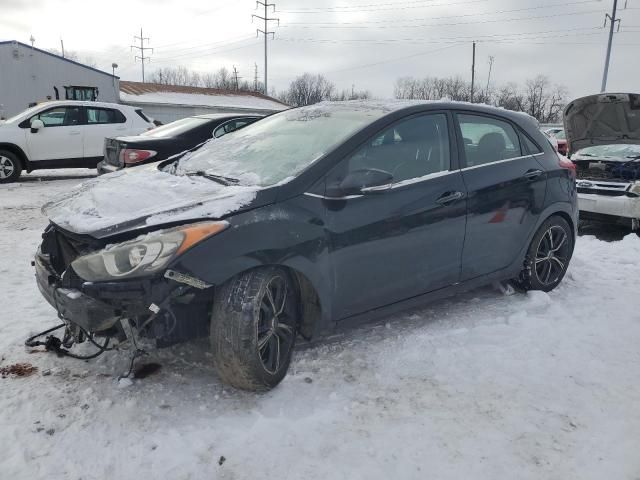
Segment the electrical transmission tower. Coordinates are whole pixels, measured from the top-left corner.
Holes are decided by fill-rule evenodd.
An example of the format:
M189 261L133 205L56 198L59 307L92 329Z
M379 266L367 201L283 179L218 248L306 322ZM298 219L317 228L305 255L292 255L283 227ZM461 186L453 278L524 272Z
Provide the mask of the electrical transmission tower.
M258 68L257 63L254 62L254 91L257 92L258 90Z
M233 70L235 89L236 91L239 90L239 82L238 71L234 64L233 69Z
M258 36L261 32L264 36L264 95L268 94L267 81L267 43L269 35L275 36L275 32L268 30L268 26L270 21L277 21L279 26L279 18L268 18L268 8L272 6L275 13L275 4L271 3L267 3L260 0L256 1L256 9L260 7L260 6L264 7L264 16L260 16L255 14L252 15L252 23L254 18L261 19L264 23L264 30L257 29L257 34Z
M153 48L144 46L144 41L148 42L150 41L149 37L143 37L142 27L140 30L140 36L134 36L134 39L139 40L140 44L139 46L135 45L131 45L131 50L135 49L139 51L140 55L136 55L134 58L135 60L140 59L142 68L142 82L145 83L145 61L149 61L151 59L147 56L145 56L145 51L150 49L153 54Z
M617 6L618 0L614 0L613 3L612 15L606 14L605 19L604 26L606 26L608 18L610 24L610 28L606 55L603 76L601 88L601 92L605 92L607 83L610 60L612 45L614 30L617 23L617 29L619 32L620 24L620 19L616 18L617 12ZM625 3L625 9L626 7L626 1Z

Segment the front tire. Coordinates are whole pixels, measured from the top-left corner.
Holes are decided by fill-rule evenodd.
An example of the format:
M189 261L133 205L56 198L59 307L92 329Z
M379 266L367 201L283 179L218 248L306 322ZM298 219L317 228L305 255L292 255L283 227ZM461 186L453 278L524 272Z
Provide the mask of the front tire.
M256 269L240 274L216 289L211 322L210 337L216 370L224 382L241 389L253 391L266 391L276 386L286 375L291 359L297 333L298 315L298 297L289 273L280 268L269 267Z
M22 166L20 159L12 152L5 150L0 150L0 183L8 183L16 181L21 176Z
M571 227L565 219L559 216L552 216L543 223L533 238L525 258L524 268L518 280L514 282L521 290L539 290L548 292L557 287L566 274L573 251L574 241Z

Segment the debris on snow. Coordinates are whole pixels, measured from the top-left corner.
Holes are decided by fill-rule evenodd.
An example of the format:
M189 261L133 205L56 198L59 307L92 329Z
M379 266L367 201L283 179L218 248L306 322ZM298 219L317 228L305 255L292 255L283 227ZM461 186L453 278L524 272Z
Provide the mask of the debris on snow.
M38 369L38 368L28 363L17 363L4 367L0 367L0 375L2 378L13 377L26 377L31 375L35 373Z

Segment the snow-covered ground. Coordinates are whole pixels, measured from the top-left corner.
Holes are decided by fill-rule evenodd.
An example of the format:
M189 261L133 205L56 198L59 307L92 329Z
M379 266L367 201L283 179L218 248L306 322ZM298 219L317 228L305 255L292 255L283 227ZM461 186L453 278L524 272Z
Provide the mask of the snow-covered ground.
M37 290L30 261L46 222L38 210L42 203L80 181L87 171L27 174L20 183L0 186L0 367L26 361L39 368L31 377L0 379L0 479L247 479L251 478L314 479L598 479L640 479L640 309L637 296L640 267L640 238L631 234L616 242L604 242L592 236L579 237L569 275L554 293L505 296L492 288L485 288L296 350L290 374L275 391L262 395L237 392L220 384L213 373L205 342L152 353L151 359L163 364L160 372L125 387L116 380L128 367L126 355L109 353L88 363L43 353L29 353L22 344L26 336L56 324L56 316Z

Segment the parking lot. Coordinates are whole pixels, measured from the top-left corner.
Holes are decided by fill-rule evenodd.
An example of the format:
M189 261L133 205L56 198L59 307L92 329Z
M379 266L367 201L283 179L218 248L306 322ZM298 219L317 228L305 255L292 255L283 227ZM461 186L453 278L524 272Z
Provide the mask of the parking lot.
M143 470L149 478L199 479L274 476L293 479L420 478L458 479L472 471L474 478L567 479L638 479L640 440L640 319L635 282L640 266L640 239L634 234L580 236L567 278L554 292L505 295L495 288L485 288L330 338L316 345L301 345L296 352L290 374L278 388L264 395L237 392L217 382L204 342L160 351L153 351L142 361L162 364L160 371L144 379L118 383L130 360L127 352L109 352L96 360L80 361L25 349L23 342L28 335L57 324L56 314L37 291L30 261L46 222L39 209L45 201L91 175L90 171L38 171L0 189L0 229L2 310L0 314L0 367L24 361L38 368L33 376L0 378L0 470L4 479L67 478L79 479L134 478Z

